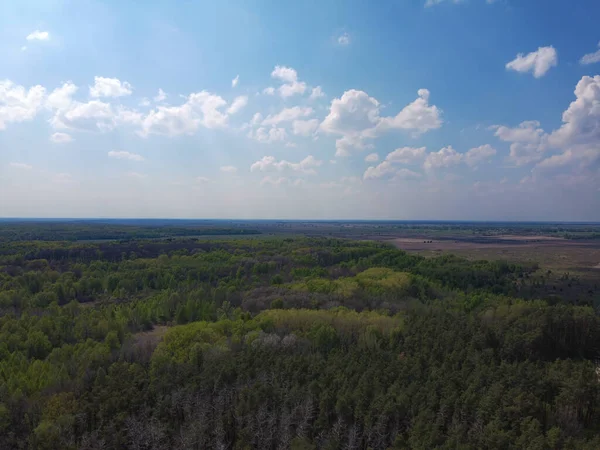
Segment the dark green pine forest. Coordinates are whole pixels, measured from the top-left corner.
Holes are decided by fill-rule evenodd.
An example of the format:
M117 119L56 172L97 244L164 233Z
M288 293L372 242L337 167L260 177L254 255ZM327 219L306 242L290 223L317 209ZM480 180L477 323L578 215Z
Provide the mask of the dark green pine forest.
M537 266L493 261L470 261L453 256L426 258L409 254L381 243L321 238L256 238L235 236L228 239L163 238L141 234L130 239L91 242L48 240L42 235L5 237L0 243L0 449L304 449L600 449L600 385L599 378L600 321L592 303L577 300L545 299L530 280Z

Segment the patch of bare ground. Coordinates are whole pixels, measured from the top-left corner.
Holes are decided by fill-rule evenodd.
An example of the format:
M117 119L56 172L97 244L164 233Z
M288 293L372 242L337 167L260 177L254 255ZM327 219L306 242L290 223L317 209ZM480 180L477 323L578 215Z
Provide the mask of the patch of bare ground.
M168 326L160 325L156 325L152 330L136 333L133 337L134 346L138 348L150 348L153 350L163 339L165 335L169 328Z

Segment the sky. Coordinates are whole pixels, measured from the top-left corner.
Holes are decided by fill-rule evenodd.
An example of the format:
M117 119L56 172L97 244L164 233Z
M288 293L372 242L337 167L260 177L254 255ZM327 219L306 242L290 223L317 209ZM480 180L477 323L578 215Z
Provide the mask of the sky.
M164 1L21 0L3 3L0 26L0 217L328 219L600 221L600 3L596 0L392 0L366 1L341 0L286 2L272 0Z

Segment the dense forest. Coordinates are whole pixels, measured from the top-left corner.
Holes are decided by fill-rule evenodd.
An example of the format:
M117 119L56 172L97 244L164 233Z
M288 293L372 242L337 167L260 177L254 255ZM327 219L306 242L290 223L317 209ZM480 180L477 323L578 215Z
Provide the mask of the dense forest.
M225 240L194 238L160 239L160 228L154 237L111 228L120 240L82 242L86 234L56 239L57 230L45 234L14 226L10 238L0 239L0 449L393 449L600 448L600 383L597 362L600 350L600 321L593 296L566 301L559 297L543 298L537 266L497 261L470 261L453 256L426 258L409 254L381 243L322 238L238 237ZM233 234L252 234L247 230L231 228Z

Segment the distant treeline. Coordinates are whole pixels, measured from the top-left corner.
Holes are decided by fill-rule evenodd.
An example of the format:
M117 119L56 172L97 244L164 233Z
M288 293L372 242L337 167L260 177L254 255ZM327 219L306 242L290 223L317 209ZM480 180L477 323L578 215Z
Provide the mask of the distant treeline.
M112 240L155 239L160 238L223 235L251 235L262 234L258 229L224 227L220 228L196 226L177 227L171 226L137 226L127 225L63 223L47 222L27 222L21 223L8 222L0 224L0 241L31 241L35 240L46 241L79 241Z

